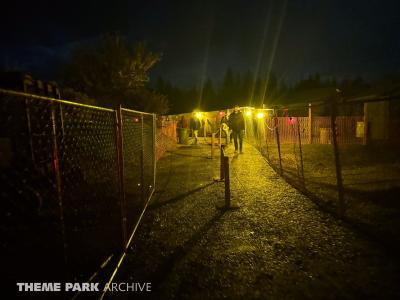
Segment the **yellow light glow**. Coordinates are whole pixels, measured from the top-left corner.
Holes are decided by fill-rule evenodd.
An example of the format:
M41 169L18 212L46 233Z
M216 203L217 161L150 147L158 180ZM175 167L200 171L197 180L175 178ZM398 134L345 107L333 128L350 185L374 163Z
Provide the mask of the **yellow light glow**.
M262 119L264 117L264 113L260 112L257 114L257 118L259 119Z
M200 112L197 112L196 115L197 118L201 118L201 116L202 116Z
M246 116L251 116L252 115L251 111L246 111Z

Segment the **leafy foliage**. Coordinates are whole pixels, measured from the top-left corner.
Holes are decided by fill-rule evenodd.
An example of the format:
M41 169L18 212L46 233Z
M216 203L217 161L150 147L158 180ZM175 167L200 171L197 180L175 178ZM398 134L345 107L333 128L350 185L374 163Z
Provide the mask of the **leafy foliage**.
M145 91L146 85L149 81L149 70L161 59L161 55L150 51L149 52L144 43L139 43L134 47L130 47L125 39L121 36L117 34L109 34L103 36L100 40L94 43L83 45L75 49L68 64L64 67L63 80L64 85L97 100L97 105L108 106L117 106L121 104L137 109L151 109L155 112L165 112L168 106L166 97L150 91ZM137 98L138 94L144 96L146 100Z

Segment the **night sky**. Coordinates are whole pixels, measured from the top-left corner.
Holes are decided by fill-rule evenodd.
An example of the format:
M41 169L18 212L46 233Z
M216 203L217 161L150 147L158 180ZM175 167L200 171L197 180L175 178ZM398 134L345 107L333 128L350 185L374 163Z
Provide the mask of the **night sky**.
M36 76L46 79L53 79L60 64L67 59L71 50L78 45L98 38L102 33L117 31L127 36L130 41L147 41L150 50L163 53L163 59L152 71L152 78L160 75L178 85L190 85L201 83L204 78L221 79L228 66L237 71L249 71L267 74L271 69L290 83L317 72L323 77L335 76L339 78L361 76L368 79L374 79L387 74L400 72L400 1L360 1L324 1L318 0L256 1L92 1L10 1L2 5L0 66L7 69L23 69L31 72Z

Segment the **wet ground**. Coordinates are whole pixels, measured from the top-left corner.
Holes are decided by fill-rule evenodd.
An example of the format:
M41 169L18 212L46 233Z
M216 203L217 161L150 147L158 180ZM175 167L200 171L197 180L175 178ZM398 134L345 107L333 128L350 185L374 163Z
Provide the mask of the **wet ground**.
M227 153L230 157L232 201L240 207L236 210L222 211L215 207L224 200L224 182L213 182L213 177L219 175L219 161L216 150L214 159L209 159L210 146L202 145L179 146L176 151L169 153L157 163L158 187L128 254L114 282L152 282L152 291L147 293L129 292L108 295L113 299L128 299L139 297L147 299L362 299L400 299L399 259L390 250L358 233L333 216L319 210L315 204L279 177L255 148L245 143L244 154L234 156L232 146L228 147Z

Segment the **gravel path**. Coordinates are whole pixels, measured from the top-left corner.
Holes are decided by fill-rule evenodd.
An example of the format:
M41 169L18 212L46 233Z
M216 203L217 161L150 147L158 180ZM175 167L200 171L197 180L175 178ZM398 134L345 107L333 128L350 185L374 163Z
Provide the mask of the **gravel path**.
M234 157L232 146L226 151L230 155L231 173L231 192L233 201L240 205L240 209L224 212L215 208L217 203L223 203L224 185L220 182L214 183L212 177L219 175L219 159L208 159L209 146L182 146L158 162L158 186L129 254L114 282L151 282L153 291L149 293L136 293L135 297L162 299L374 299L400 299L399 274L398 260L390 255L380 246L355 233L333 217L320 211L311 201L288 184L275 173L255 148L245 143L244 154ZM133 298L130 293L111 294L113 299Z

